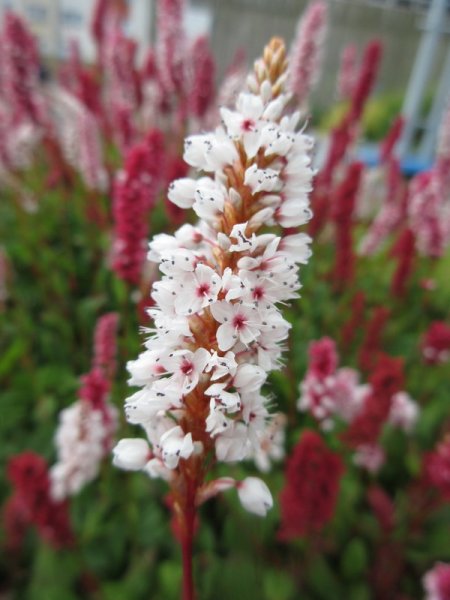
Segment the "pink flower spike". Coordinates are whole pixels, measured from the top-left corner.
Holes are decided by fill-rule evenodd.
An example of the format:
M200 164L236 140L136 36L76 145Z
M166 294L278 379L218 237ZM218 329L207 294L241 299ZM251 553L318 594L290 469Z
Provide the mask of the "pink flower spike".
M405 121L403 117L400 115L395 118L386 136L382 141L380 145L380 158L381 162L385 163L389 161L393 158L395 147L400 138L404 127Z
M148 231L148 215L155 202L161 181L163 160L163 137L161 132L154 130L148 135L146 140L131 148L127 155L124 172L118 175L114 188L114 197L113 214L115 223L112 253L112 268L120 278L136 286L140 281L143 264L146 254L146 243Z
M13 111L15 121L28 120L35 124L41 123L43 119L42 108L42 102L38 94L39 72L39 58L36 40L29 30L24 20L12 11L8 10L4 17L2 36L2 83L4 98Z
M362 61L359 73L355 83L351 100L352 105L351 107L350 120L353 122L359 121L366 102L373 88L379 68L382 56L382 45L380 40L373 40L367 44Z
M157 5L157 38L155 52L156 52L157 64L161 82L167 93L174 93L181 94L185 88L185 58L186 54L183 24L184 0L158 0Z
M95 330L94 337L94 365L102 370L107 374L109 378L113 378L116 368L117 340L116 338L119 319L118 313L112 312L104 315L98 319Z
M356 73L357 51L356 46L351 44L344 48L341 55L341 61L338 76L338 83L337 83L339 98L346 100L350 99L355 85Z
M448 600L450 597L450 564L439 562L434 565L432 569L427 572L423 578L423 583L426 594L424 600Z
M199 119L203 118L209 109L214 99L215 91L215 86L214 82L215 74L215 62L210 47L208 38L203 36L197 38L194 43L191 52L192 75L189 96L189 104L190 112Z
M296 36L291 49L290 90L296 97L300 106L305 104L312 89L319 79L324 40L325 40L327 24L327 4L321 0L316 0L310 4L298 25Z

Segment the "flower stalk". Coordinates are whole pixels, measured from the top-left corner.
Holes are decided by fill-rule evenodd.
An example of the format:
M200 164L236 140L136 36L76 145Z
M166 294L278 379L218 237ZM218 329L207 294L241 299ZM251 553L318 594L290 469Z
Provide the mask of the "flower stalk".
M253 476L238 482L231 478L209 479L209 472L217 461L230 463L253 459L266 470L270 458L279 456L282 437L269 410L269 399L260 392L269 371L280 368L281 346L291 329L277 305L298 297L298 265L308 262L310 237L303 233L282 236L259 232L266 225L284 228L303 226L311 217L308 198L313 173L310 164L311 139L296 129L300 115L289 111L291 96L285 89L288 78L288 63L283 42L273 38L247 81L248 91L239 95L235 110L221 108L222 126L212 133L188 137L185 143L184 161L203 174L199 179L184 177L169 184L169 200L181 209L193 208L200 220L195 226L185 224L172 236L161 234L150 243L149 259L159 263L163 278L154 284L151 296L155 304L149 311L154 323L140 358L127 364L131 375L129 383L143 388L126 400L125 412L129 422L143 426L149 440L123 438L114 449L114 463L121 468L144 471L152 477L160 477L169 482L176 534L181 544L184 571L183 599L193 599L192 557L197 508L210 497L234 487L245 510L263 517L272 505L271 493L263 481Z

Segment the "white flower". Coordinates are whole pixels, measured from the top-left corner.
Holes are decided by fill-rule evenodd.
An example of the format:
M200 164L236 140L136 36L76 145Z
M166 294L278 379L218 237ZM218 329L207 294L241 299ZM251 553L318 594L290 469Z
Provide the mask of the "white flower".
M203 135L194 135L186 139L185 144L184 160L192 166L207 172L214 172L222 168L227 164L233 163L239 157L235 146L222 129L218 128L215 133Z
M183 178L176 180L169 185L168 196L169 200L177 206L184 209L191 208L194 202L194 195L198 182L190 178Z
M235 412L241 409L241 401L239 393L235 392L230 392L226 391L227 386L228 388L228 383L214 383L205 390L205 394L213 398L223 407L226 412L231 413Z
M263 481L254 477L249 477L238 483L237 488L240 501L244 509L259 516L265 516L267 512L273 505L273 500L269 489Z
M203 308L216 301L221 287L221 279L213 269L200 263L195 269L195 271L186 275L180 284L182 288L176 296L174 305L177 314L190 314L198 312Z
M171 469L176 468L180 459L180 458L187 459L194 452L194 447L191 433L185 434L180 426L176 426L165 432L161 437L160 442L162 453L162 457L166 466Z
M168 372L172 373L172 381L178 384L182 393L185 394L189 393L195 388L198 383L200 375L205 368L210 358L210 354L205 348L199 348L194 352L181 349L175 351L161 361Z
M404 430L406 432L410 432L414 427L417 421L419 414L419 408L415 401L405 392L398 392L392 397L390 413L388 419L390 424Z
M256 154L260 146L260 135L264 122L260 120L264 110L264 106L261 98L255 95L243 93L239 95L237 102L237 111L232 111L226 108L221 109L221 117L229 135L233 138L242 139L245 151L249 158L253 158Z
M307 234L303 233L297 234L286 236L282 239L279 246L279 250L287 254L291 259L300 264L306 264L313 253L308 245L313 241Z
M134 438L126 438L120 440L114 448L113 451L113 464L121 469L130 470L141 470L146 464L151 457L149 446L146 440Z
M209 221L213 224L215 221L223 212L225 201L225 190L210 178L203 178L203 185L198 185L195 191L195 200L193 206L193 208L199 218Z
M216 303L211 306L211 312L216 321L221 323L216 334L218 345L220 350L225 351L229 350L239 340L246 345L255 340L259 334L259 330L257 320L257 315L254 307L245 306L239 303L233 304L222 301Z
M211 398L210 403L210 411L208 416L206 420L206 431L213 437L223 432L233 425L233 421L225 416L226 408L217 398Z
M260 389L267 377L267 373L259 366L244 363L238 366L237 372L233 380L233 385L242 393L247 393L254 392Z
M214 381L223 377L227 375L234 375L238 366L233 352L229 351L223 356L219 356L215 351L212 355L205 370L209 373L212 369L211 381Z
M232 425L223 433L216 438L215 445L217 460L224 462L234 462L242 460L247 456L249 450L248 441L248 432L247 428L243 423L237 422L232 422Z
M250 187L253 193L256 193L264 191L268 192L279 191L283 185L279 177L279 172L271 168L259 169L256 164L254 164L246 170L245 175L244 183Z

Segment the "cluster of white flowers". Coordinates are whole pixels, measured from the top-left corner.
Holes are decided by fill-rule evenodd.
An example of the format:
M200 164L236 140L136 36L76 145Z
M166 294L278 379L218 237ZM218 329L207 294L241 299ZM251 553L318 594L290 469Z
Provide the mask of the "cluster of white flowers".
M128 421L143 427L150 441L131 439L123 440L116 446L114 462L119 467L146 471L150 476L171 479L181 460L215 451L216 460L228 462L254 458L266 469L268 456L279 454L267 440L282 441L282 437L269 412L270 400L260 392L269 371L279 368L281 355L290 327L277 306L299 296L298 265L306 263L310 255L308 235L300 233L279 237L273 233L256 234L262 225L293 227L305 224L311 217L308 198L313 174L310 164L311 138L296 130L300 117L299 113L285 114L291 96L280 91L286 78L283 73L277 81L264 80L264 61L259 61L249 83L250 92L239 94L235 110L221 109L222 125L212 133L186 138L184 160L204 175L198 179L184 178L171 183L169 199L180 208L193 208L200 220L196 226L185 224L173 235L159 234L150 244L149 260L159 263L163 279L154 285L152 295L155 305L150 311L154 326L139 358L129 363L130 384L143 388L126 400L125 410ZM262 481L249 478L251 482L233 482L245 507L262 515L271 504L270 494ZM223 486L218 479L214 489L220 491L231 486L230 480Z
M112 405L106 405L104 410L95 410L86 400L80 399L69 407L60 412L59 425L55 437L58 461L50 470L51 492L53 498L59 501L76 494L89 482L93 480L98 474L101 462L110 450L114 433L117 427L117 411Z

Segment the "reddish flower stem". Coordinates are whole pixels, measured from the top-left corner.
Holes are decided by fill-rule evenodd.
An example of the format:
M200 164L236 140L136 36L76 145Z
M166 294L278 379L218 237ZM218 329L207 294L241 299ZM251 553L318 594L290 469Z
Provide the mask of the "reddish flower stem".
M193 561L193 546L196 510L195 503L196 491L194 482L186 477L186 492L183 515L182 514L183 524L181 531L181 539L182 561L183 571L182 594L182 600L194 600Z

